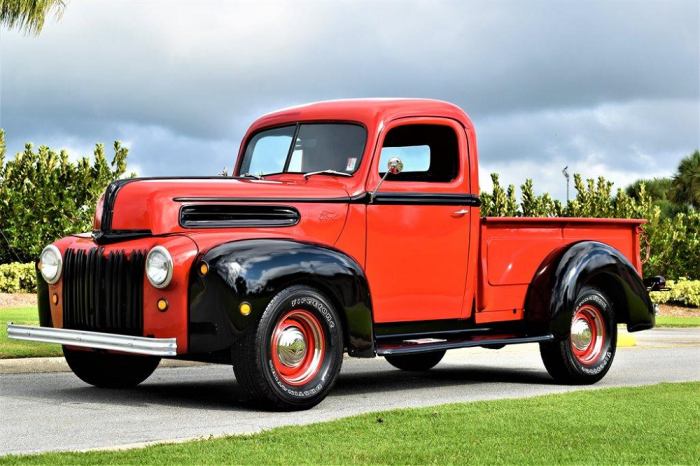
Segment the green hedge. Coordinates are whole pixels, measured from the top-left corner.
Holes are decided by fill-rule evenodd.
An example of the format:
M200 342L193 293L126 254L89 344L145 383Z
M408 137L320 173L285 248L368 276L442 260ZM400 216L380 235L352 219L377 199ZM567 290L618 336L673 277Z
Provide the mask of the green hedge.
M636 197L629 196L621 189L613 192L613 183L602 177L584 180L578 173L574 175L575 197L566 204L554 199L547 193L537 196L534 191L532 180L528 179L520 188L521 193L519 202L515 185L505 187L500 184L498 174L492 174L493 189L491 193L481 192L481 216L510 217L571 217L647 219L649 223L644 226L651 246L651 252L648 262L643 266L644 276L661 275L669 279L677 279L681 277L700 279L700 212L689 207L686 212L679 212L670 217L663 217L660 207L655 205L644 184L639 185ZM645 243L641 243L641 257L646 255Z
M113 147L114 154L110 163L103 144L97 144L92 158L70 158L65 150L56 152L43 145L35 149L32 144L26 144L24 151L18 153L11 159L5 160L4 132L0 128L0 232L0 264L35 261L45 245L70 234L90 231L98 199L109 183L125 175L128 149L115 142Z
M690 307L700 307L700 280L689 280L681 278L677 281L668 281L667 285L670 291L655 291L650 293L650 297L654 303L663 304L675 304Z
M36 275L34 263L28 263L24 264L15 262L16 263L0 264L0 292L5 293L32 293L36 292Z
M34 263L12 263L8 264L0 264L0 292L5 293L25 293L36 292L36 276ZM670 291L657 291L649 293L653 303L663 304L667 303L693 307L700 307L700 280L689 280L685 278L681 278L677 281L668 280L667 285Z

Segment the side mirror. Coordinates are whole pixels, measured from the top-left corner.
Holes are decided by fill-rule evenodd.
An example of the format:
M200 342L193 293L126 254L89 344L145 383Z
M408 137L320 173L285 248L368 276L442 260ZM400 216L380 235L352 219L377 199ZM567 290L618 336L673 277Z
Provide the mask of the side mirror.
M387 168L388 172L395 175L401 173L402 170L403 172L403 164L400 158L396 157L391 157L393 158L390 158L387 164ZM386 173L382 180L383 182L383 179L387 177Z
M379 188L382 184L389 174L395 175L401 173L403 170L403 164L400 158L396 157L389 158L387 165L387 170L375 189L371 194L370 199L370 203L373 203L377 192Z

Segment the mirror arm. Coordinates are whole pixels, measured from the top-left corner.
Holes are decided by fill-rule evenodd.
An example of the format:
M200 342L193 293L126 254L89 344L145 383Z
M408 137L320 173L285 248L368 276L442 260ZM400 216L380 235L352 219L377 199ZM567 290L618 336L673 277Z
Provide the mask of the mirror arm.
M390 172L391 171L387 170L384 175L381 179L379 183L377 185L375 189L370 195L370 204L374 203L374 200L377 192L380 187L390 173Z

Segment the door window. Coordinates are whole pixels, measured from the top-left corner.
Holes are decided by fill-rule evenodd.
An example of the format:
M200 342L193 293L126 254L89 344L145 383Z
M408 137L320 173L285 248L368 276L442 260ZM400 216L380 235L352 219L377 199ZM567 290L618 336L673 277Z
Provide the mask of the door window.
M393 128L386 135L381 152L379 166L380 177L384 175L388 161L392 157L399 157L404 165L404 169L400 174L387 176L387 181L451 182L457 176L459 167L459 149L457 135L450 126L418 124L416 125L406 125Z

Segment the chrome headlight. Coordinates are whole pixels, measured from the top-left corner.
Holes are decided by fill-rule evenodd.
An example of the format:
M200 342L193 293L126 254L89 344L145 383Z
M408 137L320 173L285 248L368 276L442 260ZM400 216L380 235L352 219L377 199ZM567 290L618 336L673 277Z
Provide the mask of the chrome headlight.
M42 276L47 283L54 284L58 281L61 275L62 267L62 257L58 248L52 244L44 248L40 256L40 268Z
M170 283L173 273L173 261L171 256L167 249L161 246L157 246L150 250L146 260L146 274L149 281L155 288L164 288Z

